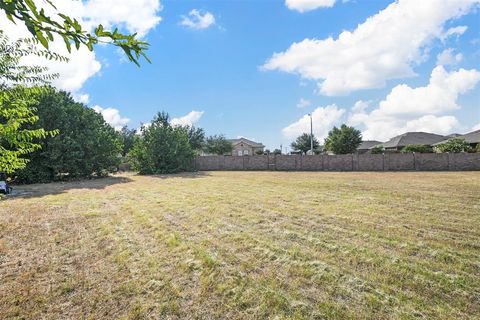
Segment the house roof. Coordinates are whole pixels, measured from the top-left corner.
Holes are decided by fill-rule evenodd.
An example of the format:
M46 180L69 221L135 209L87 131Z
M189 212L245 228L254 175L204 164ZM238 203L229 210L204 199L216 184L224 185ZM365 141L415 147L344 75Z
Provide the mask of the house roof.
M357 148L357 150L367 150L377 145L382 144L382 142L373 140L365 140L367 141L362 141L362 142Z
M263 147L265 146L261 143L258 143L254 141L244 138L240 138L236 139L227 139L234 145L238 145L236 144L243 143L249 145L253 147Z
M466 142L471 144L474 143L480 143L480 130L476 130L466 134L456 136L456 138L465 139ZM433 145L437 145L442 144L444 143L450 139L445 139Z
M445 136L430 133L422 132L408 132L401 135L394 137L388 141L382 144L384 148L394 148L403 147L409 145L432 145L443 140L445 140Z

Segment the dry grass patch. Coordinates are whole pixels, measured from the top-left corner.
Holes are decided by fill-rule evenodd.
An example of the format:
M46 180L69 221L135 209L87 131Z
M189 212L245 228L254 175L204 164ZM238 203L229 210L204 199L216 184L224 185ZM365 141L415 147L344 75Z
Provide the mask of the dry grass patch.
M173 319L196 318L256 319L327 318L403 319L426 318L475 318L480 312L480 172L412 173L301 173L271 172L212 172L166 176L145 176L127 175L98 180L21 187L27 194L0 202L0 319L76 318Z

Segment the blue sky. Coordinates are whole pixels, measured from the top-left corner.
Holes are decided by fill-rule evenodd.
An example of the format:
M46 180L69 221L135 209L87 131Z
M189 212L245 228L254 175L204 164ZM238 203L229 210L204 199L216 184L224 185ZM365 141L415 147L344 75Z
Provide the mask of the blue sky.
M438 133L467 132L480 124L480 28L479 3L474 0L434 1L430 3L401 1L389 7L393 1L276 0L252 1L194 1L164 0L155 7L156 0L143 0L135 4L152 10L150 16L162 19L141 29L151 46L148 52L153 64L143 63L140 69L128 62L111 46L98 47L93 58L99 63L80 84L71 88L76 96L86 95L83 100L93 107L117 109L120 117L129 119L128 126L136 129L141 122L149 122L157 111L166 110L172 117L180 118L196 110L195 125L205 128L208 135L221 133L233 138L242 136L262 142L270 149L289 144L295 135L308 130L305 114L314 112L314 131L321 139L333 125L348 123L361 129L367 138L383 140L404 130L427 130ZM202 18L209 12L215 21L208 26L195 28L194 14L188 15L194 8ZM132 22L112 21L130 30ZM193 20L191 26L180 24L184 16ZM370 18L370 27L355 31ZM434 68L436 76L432 86L428 86ZM338 36L344 31L351 32L340 41ZM274 53L282 54L273 60ZM331 44L324 40L331 37Z

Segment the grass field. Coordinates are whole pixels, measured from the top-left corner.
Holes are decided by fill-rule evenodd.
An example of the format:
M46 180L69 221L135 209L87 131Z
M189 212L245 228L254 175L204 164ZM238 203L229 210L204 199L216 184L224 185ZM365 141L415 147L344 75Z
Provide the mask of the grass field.
M167 176L146 176L126 175L90 181L19 187L27 193L0 202L0 319L80 319L129 318L186 319L288 319L297 318L416 319L472 319L480 316L480 172L413 173L348 173L210 172Z

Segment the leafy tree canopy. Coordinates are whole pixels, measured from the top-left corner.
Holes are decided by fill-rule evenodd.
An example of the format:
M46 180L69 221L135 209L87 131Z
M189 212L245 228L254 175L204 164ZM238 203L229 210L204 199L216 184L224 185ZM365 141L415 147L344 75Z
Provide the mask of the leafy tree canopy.
M432 148L426 145L416 144L411 144L413 145L408 145L404 147L401 149L401 153L430 153L432 152Z
M311 135L306 133L303 133L303 134L298 137L297 137L295 141L291 143L291 146L294 151L299 151L303 153L307 153L311 148ZM313 136L313 151L318 150L320 146L319 142L315 136Z
M224 137L226 136L220 135L214 135L209 137L208 137L205 142L204 150L207 154L211 154L222 155L231 153L233 150L233 144Z
M100 24L94 30L93 34L84 30L77 20L59 12L53 17L46 14L44 8L37 7L36 1L31 0L4 0L0 2L0 10L3 10L10 21L15 24L19 22L23 23L36 40L42 44L47 50L49 47L49 43L54 40L54 35L59 35L64 41L67 49L70 53L72 44L78 49L81 45L85 46L92 51L94 46L101 42L105 43L109 43L121 48L129 60L139 65L139 59L143 57L148 61L149 60L145 53L148 48L149 44L136 38L136 34L129 35L123 34L116 29L112 31L106 29ZM53 0L46 0L43 2L56 10Z
M204 129L195 127L196 126L186 126L185 125L184 130L186 130L188 136L189 142L193 150L198 154L203 148L205 140L205 133Z
M377 145L379 146L374 146L374 147L370 149L370 153L373 154L382 154L384 153L384 149L382 145Z
M172 126L169 121L170 117L166 112L159 112L153 120L150 126L143 126L141 130L141 136L136 142L129 155L133 168L143 174L158 174L173 173L193 170L193 165L194 151L190 144L188 132L184 127L178 126Z
M327 137L325 140L325 149L334 153L335 154L349 154L354 153L362 141L362 136L360 131L352 127L342 124L340 128L335 127L329 132Z
M52 88L48 88L38 96L36 105L39 121L31 125L31 129L43 128L47 130L58 129L58 135L48 137L40 142L41 149L29 155L29 162L24 170L18 171L17 180L28 183L53 181L72 178L87 177L94 175L101 176L116 171L122 150L121 140L113 128L105 122L102 115L80 103L74 101L70 94Z
M471 148L468 142L465 141L465 139L459 138L452 138L447 141L446 142L436 146L435 148L437 152L443 153L447 152L452 153L457 153L466 152L470 150Z
M45 74L45 68L30 66L24 66L20 64L20 58L29 54L45 55L55 59L60 58L54 54L50 56L47 52L38 50L27 41L20 40L10 44L8 39L0 30L0 172L12 173L25 167L28 161L26 155L40 148L39 139L54 135L56 130L46 130L42 128L27 129L27 125L32 124L38 121L36 110L32 105L36 103L36 97L44 89L40 87L25 87L35 85L44 85L56 75Z
M124 126L118 133L120 139L122 143L123 148L122 149L122 155L124 158L133 147L134 144L137 137L136 130L134 129L130 129L126 126Z

